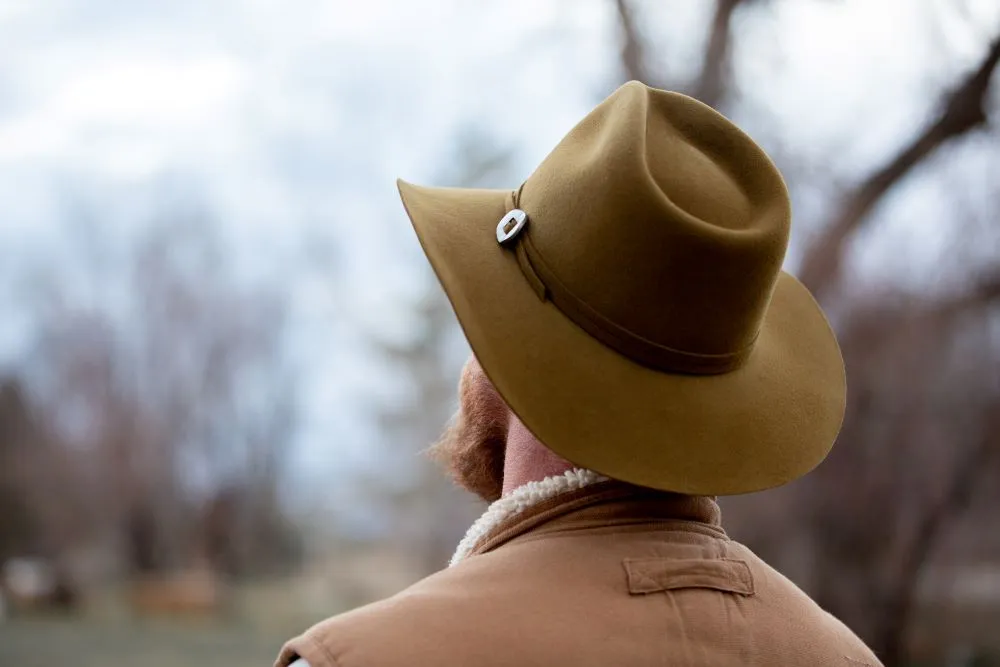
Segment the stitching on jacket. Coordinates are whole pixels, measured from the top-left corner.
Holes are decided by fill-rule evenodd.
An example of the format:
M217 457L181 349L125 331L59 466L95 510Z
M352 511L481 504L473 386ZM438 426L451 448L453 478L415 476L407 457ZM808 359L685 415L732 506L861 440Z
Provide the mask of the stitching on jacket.
M633 594L644 594L688 588L702 588L713 589L751 597L756 592L752 572L744 560L721 558L713 559L697 558L691 559L659 557L656 558L624 559L623 563L627 577L629 592Z
M721 528L691 520L673 519L668 519L660 521L648 521L613 525L561 527L557 530L535 534L524 534L514 538L519 544L543 539L575 537L594 535L667 532L691 533L713 538L727 543L733 541Z

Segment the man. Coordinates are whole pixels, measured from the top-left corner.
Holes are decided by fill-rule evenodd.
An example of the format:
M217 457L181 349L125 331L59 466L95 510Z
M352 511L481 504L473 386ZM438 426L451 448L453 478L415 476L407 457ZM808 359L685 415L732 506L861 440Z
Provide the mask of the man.
M809 291L781 269L790 227L790 205L783 179L761 148L724 117L693 99L629 82L579 122L517 191L434 189L399 183L403 203L474 351L460 381L460 412L436 450L460 484L492 503L461 543L449 567L389 599L328 619L286 645L277 663L321 667L532 667L645 667L668 665L879 665L877 658L855 635L723 530L715 496L769 489L802 476L825 458L842 423L845 401L845 372L836 339Z

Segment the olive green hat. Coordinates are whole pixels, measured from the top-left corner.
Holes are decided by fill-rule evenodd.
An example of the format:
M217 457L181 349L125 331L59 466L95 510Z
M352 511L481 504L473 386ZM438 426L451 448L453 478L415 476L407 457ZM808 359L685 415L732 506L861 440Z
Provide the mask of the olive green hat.
M837 341L819 306L801 283L781 270L790 228L790 201L780 173L761 148L726 118L695 99L631 82L618 89L576 125L518 190L427 188L398 181L402 200L422 245L453 306L476 357L507 404L540 441L565 459L613 478L649 487L699 495L738 494L781 485L810 471L827 455L839 431L845 408L845 372Z

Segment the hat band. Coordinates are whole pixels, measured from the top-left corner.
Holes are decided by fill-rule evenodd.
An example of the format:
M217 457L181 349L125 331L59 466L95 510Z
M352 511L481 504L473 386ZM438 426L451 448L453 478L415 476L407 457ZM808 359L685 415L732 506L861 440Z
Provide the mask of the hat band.
M558 278L542 258L530 237L531 226L529 223L512 242L519 267L526 280L542 301L549 301L565 316L594 338L635 362L658 371L703 375L720 374L734 370L743 364L752 352L757 336L746 346L737 351L718 354L707 354L684 351L659 344L629 330L608 319L570 291ZM519 208L519 189L509 196L509 208Z

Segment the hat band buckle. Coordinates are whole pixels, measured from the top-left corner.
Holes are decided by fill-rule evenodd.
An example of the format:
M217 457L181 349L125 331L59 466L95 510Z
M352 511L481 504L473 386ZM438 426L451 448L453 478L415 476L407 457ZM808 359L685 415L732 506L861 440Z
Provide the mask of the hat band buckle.
M550 302L565 316L590 335L617 352L637 363L658 371L702 375L722 374L734 370L743 364L750 355L759 334L759 329L749 344L736 351L716 354L706 354L675 349L650 340L608 319L567 288L541 256L530 237L529 215L519 207L520 188L507 196L508 212L497 225L497 237L500 247L514 251L521 272L540 300Z

